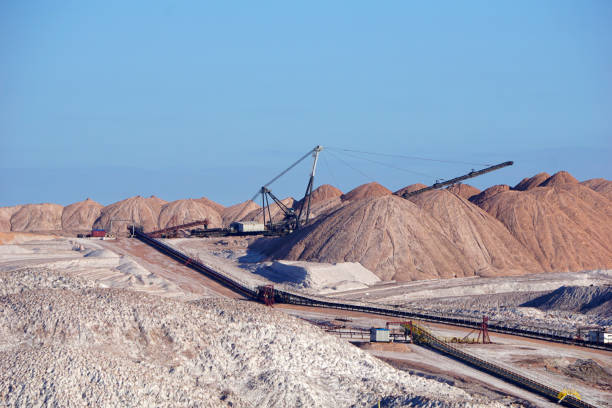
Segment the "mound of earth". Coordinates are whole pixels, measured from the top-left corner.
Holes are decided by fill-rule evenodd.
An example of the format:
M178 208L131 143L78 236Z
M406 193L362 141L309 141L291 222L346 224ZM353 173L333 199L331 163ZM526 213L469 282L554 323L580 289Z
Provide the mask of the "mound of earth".
M581 184L586 186L594 190L612 200L612 181L601 178L592 179L582 182Z
M173 201L162 206L159 216L158 223L160 229L184 224L196 221L202 221L208 218L209 224L209 228L218 228L222 226L222 219L219 213L214 209L205 204L202 200L186 199Z
M448 187L446 190L463 198L467 200L476 195L480 193L480 190L468 184L457 183Z
M518 183L513 189L521 191L529 190L538 186L551 177L548 173L543 172L529 178L525 178Z
M10 222L12 231L25 232L48 231L58 231L62 229L62 216L63 206L57 204L45 203L43 204L27 204L20 207L11 217Z
M221 214L222 215L223 223L226 226L235 221L241 220L249 214L256 211L261 209L261 207L253 201L249 200L242 203L237 204L224 208Z
M11 224L10 220L13 214L18 211L21 207L21 205L17 205L19 206L0 207L0 231L7 232L11 232Z
M366 183L355 188L349 192L341 196L342 201L352 201L370 198L374 198L393 194L390 190L376 182Z
M342 205L342 191L331 185L327 184L320 186L312 192L310 207L310 219L312 219L322 215L328 214ZM299 209L303 200L301 200L295 204L297 209ZM305 207L303 211L307 211Z
M213 209L220 215L222 214L225 209L223 205L204 197L197 199L196 200Z
M482 203L490 199L494 196L500 193L510 190L510 186L506 185L495 185L488 188L476 195L471 197L469 201L479 206Z
M351 262L331 264L321 263L313 263L301 261L276 261L259 269L255 272L261 275L273 282L287 284L298 287L300 289L312 289L319 293L328 293L339 290L348 290L365 288L370 285L380 282L379 278L360 264Z
M449 204L448 214L459 227L442 227L443 221L436 219L434 214L412 202L393 195L388 195L374 199L354 201L329 216L289 236L269 241L260 239L251 246L274 259L300 260L329 263L344 262L358 262L384 280L409 280L458 277L510 273L521 273L534 267L534 263L509 234L505 233L500 223L459 197L443 191L440 199L449 201L439 204L441 208Z
M575 271L612 268L612 205L609 199L585 186L572 183L536 188L525 191L510 191L506 189L487 196L488 189L471 200L503 223L517 240L523 244L535 257L545 271Z
M68 205L69 206L64 207L61 218L62 222L62 229L66 231L80 231L91 230L92 226L101 213L102 205L88 198L86 200Z
M268 220L268 216L271 215L274 222L279 222L285 217L282 211L276 203L270 201L269 212L268 211L268 206L265 207L264 210L266 214L266 220ZM256 221L263 222L263 212L261 206L259 208L250 212L240 220L243 221ZM296 201L291 197L280 200L287 208L292 208L296 205Z
M510 234L503 224L480 208L466 200L445 190L427 191L410 199L413 202L426 211L436 219L449 238L476 269L479 276L489 275L496 276L502 272L506 274L517 274L542 272L541 267L530 252Z
M0 343L0 387L5 405L114 406L256 406L279 407L308 406L372 406L383 397L404 396L422 402L422 406L490 406L491 401L477 401L463 391L450 385L402 372L316 327L264 306L251 303L209 299L188 303L117 289L84 288L77 282L74 288L65 287L66 281L52 290L46 281L42 287L0 297L0 325L2 332Z
M556 173L552 176L547 179L540 184L539 187L543 187L550 186L548 187L558 186L566 184L579 184L579 181L572 176L572 175L565 171L561 171Z
M534 307L543 310L558 310L584 313L588 313L594 309L600 310L605 307L608 311L612 311L612 287L608 286L563 286L553 291L531 300L521 305L525 307Z
M405 193L408 193L419 190L428 186L424 185L426 184L417 183L416 184L412 184L402 188L393 193L394 194L400 196L401 196Z
M134 196L107 206L102 209L100 217L94 222L94 228L109 229L111 220L123 220L121 221L113 221L113 233L124 233L128 224L133 223L143 226L145 231L151 231L159 229L158 221L162 206L167 203L165 201L153 196L149 198L144 198L140 196Z
M318 187L312 191L311 198L311 205L317 204L328 200L341 197L343 195L342 191L337 188L329 184L325 184Z
M562 368L563 373L571 377L580 379L590 384L596 384L606 390L612 390L612 374L592 359L578 359L573 363Z

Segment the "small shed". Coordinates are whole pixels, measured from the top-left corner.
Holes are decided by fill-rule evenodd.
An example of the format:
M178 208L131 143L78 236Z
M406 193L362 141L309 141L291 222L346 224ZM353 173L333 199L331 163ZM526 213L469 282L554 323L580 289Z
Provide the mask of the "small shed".
M245 232L261 232L265 231L265 227L263 223L261 223L254 221L245 221L241 222L237 222L233 223L233 225L236 229L238 231L242 233Z
M106 233L104 229L92 229L91 234L92 237L105 237L106 235Z
M609 329L601 328L603 329L593 330L589 331L588 336L588 341L592 342L597 343L609 344L612 343L612 332L609 331Z
M370 341L373 342L390 342L390 330L385 328L371 328L370 331Z

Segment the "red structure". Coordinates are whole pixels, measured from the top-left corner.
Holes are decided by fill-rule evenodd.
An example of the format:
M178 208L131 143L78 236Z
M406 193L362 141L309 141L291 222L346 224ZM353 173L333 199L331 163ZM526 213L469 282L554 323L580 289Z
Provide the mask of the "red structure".
M274 286L270 284L267 285L259 287L259 291L258 296L260 300L264 302L265 305L269 306L273 306L274 302Z
M92 229L91 234L92 237L105 237L106 235L106 233L104 229Z
M476 343L488 344L492 343L489 336L488 327L488 323L489 319L487 316L483 316L483 320L480 324L478 329L471 330L463 339L465 342L471 334L475 331L478 330L478 335ZM482 342L481 340L482 337Z

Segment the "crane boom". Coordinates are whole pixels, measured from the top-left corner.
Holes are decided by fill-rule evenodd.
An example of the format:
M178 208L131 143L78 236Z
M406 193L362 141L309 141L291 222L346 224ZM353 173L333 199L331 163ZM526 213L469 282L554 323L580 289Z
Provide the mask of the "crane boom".
M472 178L494 171L514 164L514 161L508 161L476 171L471 171L470 173L445 181L436 183L430 186L417 190L410 192L404 192L401 196L406 199L411 197L431 190L438 189L455 184L464 180Z

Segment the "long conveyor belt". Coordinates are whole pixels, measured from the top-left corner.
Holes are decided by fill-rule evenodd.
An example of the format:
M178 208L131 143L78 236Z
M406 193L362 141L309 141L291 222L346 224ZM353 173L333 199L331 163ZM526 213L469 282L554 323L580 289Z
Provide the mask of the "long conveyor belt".
M461 319L417 312L387 306L367 304L362 302L344 301L340 302L333 299L306 295L291 291L274 289L273 299L277 302L316 307L331 308L404 318L443 323L465 327L477 327L479 322L468 319ZM538 382L464 352L438 339L420 326L415 326L417 330L416 341L438 351L451 356L459 360L531 391L547 397L557 402L561 392ZM143 242L153 247L162 253L213 279L244 296L254 299L261 299L262 289L237 280L213 269L139 230L134 230L134 236ZM488 330L528 337L540 338L546 340L559 342L576 343L571 339L558 336L549 336L541 333L490 325ZM572 407L585 408L595 408L594 406L570 395L565 395L560 404ZM604 349L610 350L609 345L602 345Z

